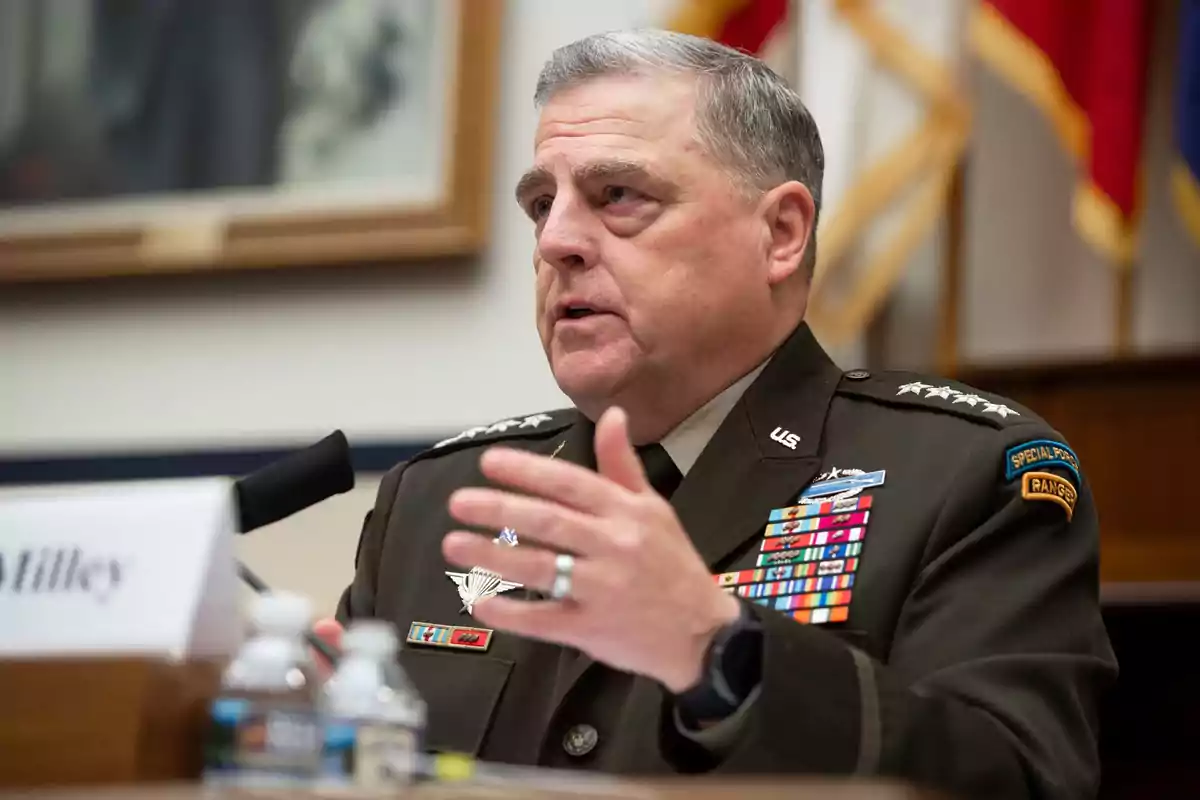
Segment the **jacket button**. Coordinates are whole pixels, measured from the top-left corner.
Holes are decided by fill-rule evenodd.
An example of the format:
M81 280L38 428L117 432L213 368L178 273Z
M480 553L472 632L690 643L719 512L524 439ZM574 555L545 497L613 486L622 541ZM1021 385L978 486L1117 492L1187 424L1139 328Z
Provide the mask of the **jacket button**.
M588 724L576 724L569 729L563 738L563 749L569 755L575 757L583 757L590 753L597 745L599 738L596 728Z
M871 376L868 370L857 369L846 373L846 377L851 380L864 380Z

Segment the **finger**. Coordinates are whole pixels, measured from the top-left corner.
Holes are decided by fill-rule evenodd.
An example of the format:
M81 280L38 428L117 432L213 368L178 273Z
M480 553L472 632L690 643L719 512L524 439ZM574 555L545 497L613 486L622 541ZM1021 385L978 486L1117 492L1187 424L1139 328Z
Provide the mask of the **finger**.
M628 419L624 410L618 407L610 407L602 415L596 426L594 443L598 469L601 474L630 491L639 493L648 491L650 487L643 465L630 441L628 433Z
M483 474L492 481L548 499L585 513L600 516L628 500L628 493L609 479L579 465L527 452L501 447L493 447L484 452L480 462Z
M576 646L580 630L578 622L578 608L569 603L554 601L527 601L497 596L474 606L473 617L485 626L503 630L521 636L571 646Z
M443 555L452 563L464 568L479 567L498 574L505 580L516 582L526 587L547 592L552 588L556 575L556 553L542 548L496 546L484 537L465 531L452 531L443 538ZM588 574L590 563L585 559L578 559L572 573L573 596L584 601L589 597L586 587L596 585L595 581L589 581Z
M448 505L451 515L463 524L485 527L497 530L507 527L516 529L522 538L535 540L557 550L586 554L595 553L602 549L603 539L596 534L595 518L547 500L487 488L467 488L454 491Z
M312 629L314 634L321 640L339 652L341 651L342 635L344 631L343 626L334 618L323 618L315 623ZM324 678L333 673L334 667L324 655L314 647L311 651L320 673Z

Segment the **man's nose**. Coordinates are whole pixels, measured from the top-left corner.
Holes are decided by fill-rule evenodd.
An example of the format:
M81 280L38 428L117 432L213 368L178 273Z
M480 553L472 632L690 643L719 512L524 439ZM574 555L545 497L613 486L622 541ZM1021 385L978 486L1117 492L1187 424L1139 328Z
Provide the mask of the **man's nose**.
M582 269L592 266L597 260L597 242L595 232L596 218L583 199L560 193L555 199L538 236L538 250L542 259L559 269Z

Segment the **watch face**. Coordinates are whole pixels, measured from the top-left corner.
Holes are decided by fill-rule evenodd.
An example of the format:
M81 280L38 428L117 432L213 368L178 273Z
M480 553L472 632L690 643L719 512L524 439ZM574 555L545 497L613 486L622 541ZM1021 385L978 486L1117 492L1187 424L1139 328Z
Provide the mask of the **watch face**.
M726 699L739 705L745 700L761 680L762 648L762 632L757 620L743 618L723 632L721 643L710 666L717 689Z

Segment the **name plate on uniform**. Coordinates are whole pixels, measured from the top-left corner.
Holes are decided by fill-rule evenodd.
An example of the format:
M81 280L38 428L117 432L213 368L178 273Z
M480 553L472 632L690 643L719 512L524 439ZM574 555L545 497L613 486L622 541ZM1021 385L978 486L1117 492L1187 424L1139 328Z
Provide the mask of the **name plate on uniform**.
M101 484L67 487L42 487L0 496L0 657L87 654L156 655L170 658L220 656L233 652L241 639L236 563L234 558L235 504L232 480L217 479Z

